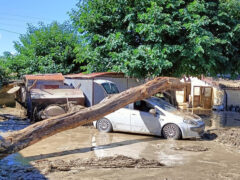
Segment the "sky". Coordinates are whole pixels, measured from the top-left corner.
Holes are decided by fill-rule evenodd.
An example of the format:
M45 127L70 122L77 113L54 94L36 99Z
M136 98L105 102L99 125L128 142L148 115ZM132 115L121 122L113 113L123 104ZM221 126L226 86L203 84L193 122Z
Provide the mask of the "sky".
M26 33L27 23L34 24L32 25L37 25L39 21L41 21L47 24L55 20L61 23L69 19L69 15L66 13L72 10L71 9L76 7L77 0L0 0L0 56L4 51L8 51L12 53L17 53L14 49L13 41L18 41L20 34Z

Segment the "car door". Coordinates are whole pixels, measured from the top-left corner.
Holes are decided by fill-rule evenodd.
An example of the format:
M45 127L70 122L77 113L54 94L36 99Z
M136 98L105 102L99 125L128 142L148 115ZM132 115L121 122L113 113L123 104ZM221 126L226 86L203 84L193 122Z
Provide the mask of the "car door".
M111 121L114 131L119 131L130 132L131 128L130 118L130 114L131 110L127 108L122 108L106 116L105 117Z
M153 114L149 113L149 110L154 108L152 105L144 101L138 101L134 103L133 111L132 109L131 112L131 130L132 132L141 133L147 134L160 135L161 130L161 126L159 120L159 116L157 113L155 117Z

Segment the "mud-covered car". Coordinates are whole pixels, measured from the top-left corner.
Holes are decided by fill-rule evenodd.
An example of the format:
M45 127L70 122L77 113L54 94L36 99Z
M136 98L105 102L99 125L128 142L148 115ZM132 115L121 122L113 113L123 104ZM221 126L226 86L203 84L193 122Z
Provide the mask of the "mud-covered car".
M159 98L152 97L131 104L112 113L99 120L94 122L94 126L100 131L105 132L118 131L123 132L127 132L143 134L147 134L159 136L163 136L165 138L177 139L186 138L197 138L201 136L204 132L205 124L199 116L188 113L185 113L177 109L167 102Z

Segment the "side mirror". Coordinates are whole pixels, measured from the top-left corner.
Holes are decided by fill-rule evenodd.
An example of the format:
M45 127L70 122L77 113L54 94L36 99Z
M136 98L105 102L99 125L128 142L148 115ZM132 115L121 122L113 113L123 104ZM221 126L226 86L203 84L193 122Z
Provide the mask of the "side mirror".
M157 112L156 113L156 109L150 109L149 112L151 114L154 116L156 116Z

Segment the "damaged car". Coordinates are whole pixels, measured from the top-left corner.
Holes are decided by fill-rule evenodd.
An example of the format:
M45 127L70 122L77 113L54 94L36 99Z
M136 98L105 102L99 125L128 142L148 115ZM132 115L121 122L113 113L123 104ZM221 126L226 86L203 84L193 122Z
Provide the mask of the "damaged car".
M126 132L162 136L167 139L175 139L198 138L204 133L205 125L204 121L202 121L200 117L189 113L185 113L177 109L173 106L167 102L162 99L156 97L152 97L131 104L112 113L99 120L94 122L94 126L101 132L113 132L111 131Z

